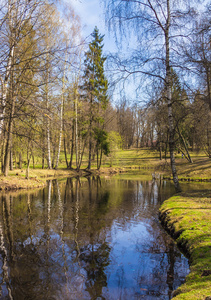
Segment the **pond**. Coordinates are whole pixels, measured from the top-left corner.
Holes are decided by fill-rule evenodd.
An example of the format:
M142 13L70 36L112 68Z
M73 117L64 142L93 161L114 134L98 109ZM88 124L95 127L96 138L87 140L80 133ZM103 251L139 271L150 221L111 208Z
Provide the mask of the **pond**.
M76 300L93 299L150 299L171 299L172 291L182 284L189 271L188 261L177 248L173 240L169 237L161 226L158 219L158 209L163 201L174 194L174 187L170 182L111 179L103 179L99 177L90 177L79 179L68 179L60 181L49 181L47 188L33 192L1 194L0 211L0 299L60 299L72 299Z

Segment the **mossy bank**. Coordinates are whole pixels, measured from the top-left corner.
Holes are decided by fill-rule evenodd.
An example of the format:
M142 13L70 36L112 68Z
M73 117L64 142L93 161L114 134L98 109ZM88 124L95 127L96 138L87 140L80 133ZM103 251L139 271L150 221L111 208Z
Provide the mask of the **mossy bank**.
M188 193L182 193L172 197L164 202L160 209L160 220L163 225L176 241L179 247L185 252L189 259L190 263L190 273L186 278L186 282L173 293L174 299L177 300L211 300L211 190L201 190L199 191L193 191Z

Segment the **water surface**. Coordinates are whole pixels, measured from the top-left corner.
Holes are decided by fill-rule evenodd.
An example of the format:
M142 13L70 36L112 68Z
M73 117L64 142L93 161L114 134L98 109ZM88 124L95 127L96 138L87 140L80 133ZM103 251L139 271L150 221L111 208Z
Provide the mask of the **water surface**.
M40 190L35 193L9 194L1 194L0 211L0 299L60 299L72 299L76 300L85 299L126 299L171 299L172 291L182 284L189 271L188 261L179 251L174 242L161 227L158 220L158 210L162 202L174 193L174 188L170 182L158 182L114 179L108 180L97 177L78 180L69 179L59 182L55 181L49 182L47 188Z

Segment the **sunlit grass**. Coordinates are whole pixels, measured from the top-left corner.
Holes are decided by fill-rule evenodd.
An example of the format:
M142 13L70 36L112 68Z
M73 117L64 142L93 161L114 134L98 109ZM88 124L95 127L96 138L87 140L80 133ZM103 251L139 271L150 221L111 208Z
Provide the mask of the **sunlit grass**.
M165 159L160 160L158 151L147 148L143 149L138 149L120 150L110 153L108 157L103 156L102 163L100 171L97 171L96 155L93 161L91 167L93 174L102 175L106 174L107 175L119 174L120 178L127 176L127 178L144 176L148 178L152 178L152 173L158 173L165 177L171 178L171 170L169 156L166 161ZM186 181L200 180L209 181L211 178L211 161L203 152L195 153L191 153L193 161L191 165L186 159L181 157L181 154L176 153L176 160L178 175L180 179ZM42 178L74 176L75 172L67 169L64 153L61 152L58 170L47 170L47 163L42 170L42 157L35 157L34 162L31 159L29 178L35 178L42 181ZM23 159L22 170L17 168L9 172L8 178L12 177L18 179L25 179L26 167L26 158L23 153ZM86 168L88 164L88 156L85 152L81 168L82 170ZM76 169L75 156L74 154L73 159L72 168ZM1 186L5 179L1 174ZM67 156L68 162L70 161L70 155ZM21 181L20 187L23 185ZM30 185L30 179L28 185ZM24 186L27 185L25 182Z
M176 237L178 245L184 249L190 258L191 265L190 268L191 272L186 278L185 284L179 287L175 293L175 300L202 300L211 295L211 194L210 190L203 190L180 194L165 201L160 210L162 219L167 229Z

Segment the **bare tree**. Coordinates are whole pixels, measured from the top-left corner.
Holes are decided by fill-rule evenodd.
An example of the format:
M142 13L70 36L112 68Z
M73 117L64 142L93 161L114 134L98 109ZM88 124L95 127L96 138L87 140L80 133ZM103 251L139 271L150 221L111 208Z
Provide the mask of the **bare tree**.
M121 0L105 0L107 12L107 22L110 30L114 29L117 33L117 41L119 32L121 37L126 36L129 41L127 45L132 44L131 36L135 41L132 48L136 47L136 50L126 51L132 54L129 59L123 59L119 56L116 60L119 71L124 72L127 78L130 75L136 75L136 82L139 74L147 77L145 80L146 85L149 86L152 79L165 83L165 94L168 111L169 141L169 146L172 172L175 188L177 192L181 191L177 175L174 151L175 147L175 142L174 137L175 131L173 119L173 114L170 75L171 77L171 67L176 65L178 66L176 59L178 49L176 44L181 38L181 34L183 34L185 29L184 16L186 17L186 23L188 17L192 11L188 1L182 1L180 2L172 0L131 0L127 1ZM144 85L143 76L140 85ZM126 57L123 51L122 58ZM126 44L123 41L122 45Z
M201 93L201 99L204 99L205 105L208 105L209 109L208 129L207 142L207 154L211 159L211 46L210 42L211 38L210 30L211 26L211 5L208 5L204 11L203 9L200 15L194 20L192 29L192 33L189 38L191 42L182 44L181 47L181 52L183 53L184 57L189 73L196 78L200 85L195 87L198 88L197 94Z

